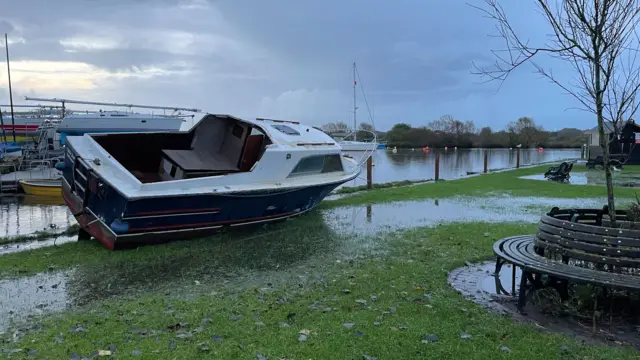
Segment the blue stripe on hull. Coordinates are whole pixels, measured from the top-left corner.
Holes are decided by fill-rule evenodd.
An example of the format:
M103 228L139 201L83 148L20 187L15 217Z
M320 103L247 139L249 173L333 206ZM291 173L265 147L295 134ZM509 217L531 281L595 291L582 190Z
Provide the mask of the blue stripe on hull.
M278 192L254 192L247 194L224 195L220 194L145 199L129 201L122 221L128 224L129 233L182 229L193 227L203 227L221 225L229 225L240 222L265 221L270 218L291 215L309 210L330 193L339 184L331 184Z

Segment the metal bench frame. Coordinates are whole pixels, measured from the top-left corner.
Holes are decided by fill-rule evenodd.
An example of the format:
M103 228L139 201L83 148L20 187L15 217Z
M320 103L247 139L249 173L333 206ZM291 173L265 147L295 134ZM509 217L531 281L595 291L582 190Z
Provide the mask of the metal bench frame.
M640 269L640 230L605 228L607 208L602 209L562 210L555 208L549 213L541 217L537 234L504 238L494 243L493 250L497 257L495 275L498 293L509 294L500 283L499 273L505 263L513 264L512 291L511 295L515 296L515 283L516 267L521 267L522 273L518 295L518 311L523 312L527 299L527 290L531 288L538 289L551 286L556 289L564 301L568 298L568 283L599 285L604 288L634 291L640 290L640 276L618 272L623 268ZM592 263L597 268L587 268L568 264L570 259ZM551 251L561 256L561 261L550 259L544 256L545 251ZM617 211L617 218L622 222L626 216L625 211ZM598 270L607 266L611 271ZM543 281L543 275L548 276L548 281Z

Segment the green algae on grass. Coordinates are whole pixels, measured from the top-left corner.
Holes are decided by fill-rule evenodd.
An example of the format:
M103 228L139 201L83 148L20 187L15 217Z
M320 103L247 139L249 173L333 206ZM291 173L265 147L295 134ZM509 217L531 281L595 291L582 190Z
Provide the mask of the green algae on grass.
M57 237L64 236L71 236L77 234L79 229L79 224L75 224L62 231L39 231L29 234L4 237L0 237L0 245L12 243L21 243L23 242L45 240Z
M387 188L408 186L418 184L425 183L433 181L433 179L426 179L422 180L409 180L397 181L382 183L373 183L372 186L373 189L382 189ZM344 186L336 190L333 194L350 194L358 192L367 190L367 185L361 185L359 186L350 187L348 186Z
M149 293L133 299L122 298L96 302L82 309L72 310L43 318L41 329L7 334L14 342L1 343L0 349L23 349L13 354L11 358L26 359L30 351L46 358L65 359L72 353L85 357L96 351L113 348L118 358L190 359L211 358L238 359L257 359L257 353L269 358L307 359L362 358L366 355L380 359L404 359L415 358L458 359L559 358L565 346L571 349L571 358L590 359L628 359L635 355L632 349L588 346L560 335L541 332L534 326L516 323L508 318L492 314L464 299L446 284L447 272L468 261L492 258L491 244L498 238L535 231L535 225L473 223L457 224L387 234L393 247L388 255L327 263L322 280L311 284L276 287L264 284L229 295L221 295L214 286L209 293L190 300L178 299L166 293ZM422 340L429 334L437 335L439 342L425 344ZM470 334L473 338L461 339L460 333ZM510 349L510 354L500 349L504 345Z

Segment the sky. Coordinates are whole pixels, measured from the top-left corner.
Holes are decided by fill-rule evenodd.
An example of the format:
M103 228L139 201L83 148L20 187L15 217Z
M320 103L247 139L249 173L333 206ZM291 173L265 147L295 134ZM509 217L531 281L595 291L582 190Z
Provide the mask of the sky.
M528 115L549 131L573 126L585 130L596 125L593 114L574 109L578 103L555 85L535 74L532 66L520 68L501 86L471 73L472 63L489 64L493 61L491 50L504 46L494 35L494 24L466 2L482 6L483 0L393 0L329 0L317 1L283 0L65 0L0 0L0 33L8 32L14 104L27 104L23 96L198 108L210 113L230 114L247 118L260 117L301 121L315 126L338 121L353 123L353 61L357 64L360 79L357 90L358 121L372 122L364 98L368 103L376 130L386 130L400 122L420 127L447 114L464 121L473 120L477 127L490 126L497 131L509 122ZM531 0L502 2L517 31L533 41L544 39L549 29ZM8 103L7 70L4 61L0 69L0 103ZM548 64L555 72L571 78L572 70L567 65L549 60Z

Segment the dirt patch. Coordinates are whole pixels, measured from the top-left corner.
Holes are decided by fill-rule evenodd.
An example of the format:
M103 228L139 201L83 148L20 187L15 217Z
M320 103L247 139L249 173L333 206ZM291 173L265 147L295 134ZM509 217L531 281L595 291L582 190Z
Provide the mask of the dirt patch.
M631 319L618 316L612 316L596 323L595 328L592 321L583 317L569 316L560 316L550 313L533 298L529 298L523 315L517 311L517 296L499 294L496 284L495 267L495 262L485 262L478 264L472 264L456 269L449 274L448 280L451 286L459 292L466 298L494 312L512 317L516 321L529 323L544 331L564 334L590 344L616 346L632 346L640 350L640 329L635 319ZM498 277L499 282L508 293L512 293L512 283L513 269L511 264L505 264ZM520 269L516 269L515 276L515 293L517 294L520 278Z

